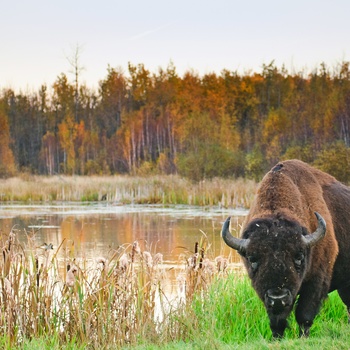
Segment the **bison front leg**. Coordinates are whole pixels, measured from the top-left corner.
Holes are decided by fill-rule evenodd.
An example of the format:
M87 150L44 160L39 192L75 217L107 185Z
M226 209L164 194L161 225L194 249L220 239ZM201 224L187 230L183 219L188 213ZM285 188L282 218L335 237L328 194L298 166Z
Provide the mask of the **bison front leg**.
M322 285L325 287L321 288L320 289L320 285L311 281L303 285L300 291L300 295L298 300L295 315L296 313L296 319L299 326L300 334L299 332L300 337L308 337L310 333L310 329L313 323L315 317L318 313L323 300L326 297L328 288L327 288L326 284Z
M287 320L285 318L281 318L275 315L271 315L269 316L270 320L270 327L274 338L282 338L285 330L287 328L288 324Z
M347 307L348 317L348 322L350 325L350 286L346 285L347 286L338 289L338 293L340 297L344 303Z

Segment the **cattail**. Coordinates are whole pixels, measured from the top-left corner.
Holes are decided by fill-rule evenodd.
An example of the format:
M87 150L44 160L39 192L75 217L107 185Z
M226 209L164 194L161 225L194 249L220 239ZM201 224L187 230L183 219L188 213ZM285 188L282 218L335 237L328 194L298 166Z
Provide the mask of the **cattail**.
M78 271L78 269L74 264L69 270L67 273L66 278L66 285L70 287L72 287L74 285L76 278L76 274Z
M10 282L7 278L4 278L4 282L5 290L7 294L7 295L12 296L13 296L13 289Z
M197 253L193 254L190 258L189 257L187 261L188 263L188 267L194 269L196 268L196 266L199 255L200 254Z
M215 272L215 263L211 261L207 258L205 258L202 263L202 265L203 271L211 275L213 275Z
M11 247L14 242L16 237L16 234L12 229L8 237L8 240L6 242L8 252L9 251L11 250Z
M96 264L101 264L102 266L102 271L105 270L108 264L108 260L107 259L103 257L98 257L100 258L97 258L96 262L98 263Z
M151 255L148 251L144 251L146 252L143 252L143 258L147 266L147 267L151 268L153 265L153 259Z
M200 270L202 267L202 265L204 257L204 248L201 248L200 251L199 267Z
M123 254L122 255L119 260L119 268L123 271L125 271L127 268L130 262L127 254L125 253Z
M215 264L216 262L218 272L224 272L228 265L228 262L227 258L221 257L223 256L219 256L215 258Z
M135 255L139 255L141 252L141 250L138 242L136 240L133 244L132 248L131 257L131 261L134 262Z
M154 265L162 264L163 262L163 254L159 253L157 253L156 255L155 253L154 260Z
M35 264L37 272L36 277L37 283L37 287L39 287L40 278L41 270L43 269L39 269L39 260L37 256L35 256Z

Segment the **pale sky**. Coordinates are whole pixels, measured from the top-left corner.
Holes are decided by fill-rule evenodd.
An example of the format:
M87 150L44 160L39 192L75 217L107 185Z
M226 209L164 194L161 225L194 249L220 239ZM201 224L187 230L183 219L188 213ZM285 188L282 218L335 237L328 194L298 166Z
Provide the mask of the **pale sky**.
M135 65L142 63L153 73L157 73L159 67L166 68L171 60L181 75L190 68L202 75L213 71L219 73L224 69L244 73L250 71L261 72L263 64L269 64L273 59L279 68L284 64L290 73L306 70L311 71L324 62L330 67L334 67L342 61L350 61L350 0L344 0L283 0L223 0L203 1L129 0L58 0L0 0L0 89L5 88L26 91L37 90L44 82L50 87L61 73L66 73L70 80L74 80L67 57L72 56L77 46L81 46L79 63L85 68L80 77L88 87L97 88L99 81L106 78L108 65L123 68L126 73L128 61Z

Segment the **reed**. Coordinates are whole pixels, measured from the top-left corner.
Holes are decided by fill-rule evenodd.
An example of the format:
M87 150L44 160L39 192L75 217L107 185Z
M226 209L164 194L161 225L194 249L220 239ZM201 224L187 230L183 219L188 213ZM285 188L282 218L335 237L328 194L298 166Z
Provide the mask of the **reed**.
M45 176L23 175L15 178L0 179L0 202L12 202L16 201L27 202L80 201L78 202L105 201L112 202L116 204L180 204L206 206L235 207L249 208L255 193L256 184L253 180L237 179L228 179L216 178L195 183L175 175L158 175L145 177L137 176L133 177L127 176Z
M29 233L24 243L19 241L17 233L14 228L10 234L1 236L2 255L0 259L0 339L6 339L10 348L20 347L34 339L54 339L62 346L73 344L87 348L120 348L128 344L137 344L146 339L156 344L184 338L188 330L179 317L191 303L195 294L206 290L215 274L226 269L227 263L219 265L207 258L207 242L203 238L196 246L194 252L186 252L183 268L179 270L178 287L175 293L166 293L164 287L170 278L166 275L170 272L163 265L161 253L151 253L150 249L142 248L138 242L110 251L107 257L101 257L93 261L74 258L74 248L65 241L55 249L49 244L37 248L34 244L35 232Z

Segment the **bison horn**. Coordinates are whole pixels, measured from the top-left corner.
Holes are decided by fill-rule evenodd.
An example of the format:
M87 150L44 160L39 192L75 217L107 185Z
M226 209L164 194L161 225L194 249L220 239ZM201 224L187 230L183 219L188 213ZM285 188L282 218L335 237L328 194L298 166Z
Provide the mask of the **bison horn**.
M319 213L315 212L318 222L318 226L316 230L316 231L311 234L304 236L302 236L302 238L307 247L311 247L313 246L325 236L326 230L326 223L322 216Z
M223 225L221 234L223 239L228 246L240 252L240 253L244 253L248 245L250 240L248 239L242 239L232 236L229 230L230 222L231 217L228 217L224 223Z

